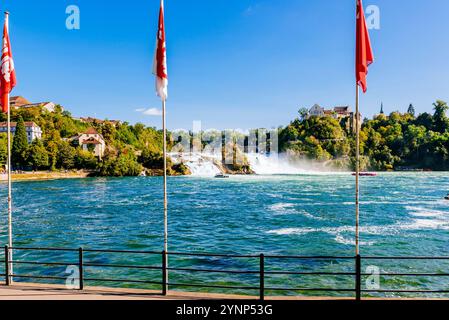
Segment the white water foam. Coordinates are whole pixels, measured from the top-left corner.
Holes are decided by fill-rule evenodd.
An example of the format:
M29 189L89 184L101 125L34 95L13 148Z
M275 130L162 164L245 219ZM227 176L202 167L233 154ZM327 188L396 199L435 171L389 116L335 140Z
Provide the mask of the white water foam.
M310 173L310 171L295 165L291 164L283 155L273 154L272 155L251 153L246 155L247 158L252 169L256 174L263 175L272 175L283 174L290 175L305 174Z
M348 174L347 172L333 172L326 170L326 168L315 165L290 161L286 154L268 154L250 153L245 155L252 170L258 175L306 175L339 174L337 175ZM221 154L199 153L171 153L170 156L175 163L184 163L190 170L193 176L213 176L222 173L220 169L216 164L221 162Z
M322 218L318 217L315 216L306 211L301 209L299 210L295 208L295 204L291 203L279 203L268 206L268 210L272 211L276 215L295 214L304 216L311 219L318 220L322 220Z
M270 231L268 232L269 234L284 235L306 235L312 233L318 233L322 232L334 236L334 240L338 243L349 245L354 245L355 243L354 239L350 237L344 237L343 234L346 233L354 233L356 228L347 226L343 226L341 227L331 228L327 227L319 228L288 228ZM370 234L380 234L382 231L382 227L373 226L375 227L369 227L361 228L361 232L364 232ZM371 241L367 242L361 242L362 245L372 246L375 243Z
M217 176L216 175L222 173L215 163L218 157L214 155L210 154L192 153L185 153L183 154L170 154L170 156L175 163L184 163L188 167L192 174L192 176L209 177Z
M291 203L279 203L269 206L269 210L276 212L291 212L295 210L291 208L294 208L295 204Z
M410 215L418 217L440 217L449 214L449 212L440 210L430 209L422 207L408 206L404 207L409 213Z
M381 226L363 226L359 229L361 234L365 234L383 236L391 236L396 235L402 231L429 230L449 230L449 221L447 218L448 212L436 210L431 210L419 207L410 207L411 215L418 214L427 217L437 217L434 219L427 219L423 218L419 219L413 219L409 222L401 222L396 224ZM269 234L284 235L297 235L301 236L313 233L326 233L335 237L334 240L338 243L352 245L354 244L353 236L346 238L344 235L355 232L355 227L349 226L342 226L340 227L303 228L287 228L268 231ZM366 242L365 245L373 245L375 242Z

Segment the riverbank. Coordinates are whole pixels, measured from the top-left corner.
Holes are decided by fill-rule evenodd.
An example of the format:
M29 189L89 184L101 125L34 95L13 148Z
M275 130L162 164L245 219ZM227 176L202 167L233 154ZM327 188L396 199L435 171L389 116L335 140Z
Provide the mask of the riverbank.
M47 180L64 179L68 179L85 178L90 176L91 172L87 171L78 171L56 172L51 172L44 171L40 172L30 172L16 173L12 175L12 181L32 181ZM7 182L7 174L0 174L0 182Z

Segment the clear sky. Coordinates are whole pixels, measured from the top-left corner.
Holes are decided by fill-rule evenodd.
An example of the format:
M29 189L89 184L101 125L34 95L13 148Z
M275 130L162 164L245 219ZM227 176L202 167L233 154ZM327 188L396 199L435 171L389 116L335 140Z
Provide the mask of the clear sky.
M165 0L169 78L168 125L170 129L191 128L193 120L202 120L204 128L236 128L271 127L286 124L297 115L297 109L318 103L325 107L340 105L354 105L355 0ZM10 10L10 32L19 84L13 93L24 96L33 102L52 101L63 105L76 116L95 116L101 118L118 119L160 127L160 116L144 115L140 110L161 107L154 91L154 79L151 73L157 23L159 0L108 1L104 0L2 0L0 10ZM370 30L376 60L368 77L368 93L361 98L362 113L368 117L378 112L382 100L386 111L405 110L411 102L419 112L432 111L432 103L437 99L449 100L449 18L449 0L364 0L364 6L377 5L380 9L380 30ZM79 5L81 17L81 30L66 30L67 5Z

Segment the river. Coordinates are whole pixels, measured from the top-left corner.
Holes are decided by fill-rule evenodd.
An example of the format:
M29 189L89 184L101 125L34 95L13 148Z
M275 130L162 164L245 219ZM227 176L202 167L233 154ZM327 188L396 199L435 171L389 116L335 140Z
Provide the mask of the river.
M354 254L354 177L347 173L321 174L237 176L226 179L216 179L209 177L169 177L169 246L172 251L214 252L236 254L339 255L350 256ZM14 183L14 242L16 246L78 248L162 251L163 245L162 179L155 177L138 177L134 178L94 178ZM386 256L407 255L432 255L449 256L449 201L442 199L449 191L449 173L382 173L375 177L361 178L361 254ZM301 277L293 276L274 276L267 280L270 285L315 286L335 287L351 285L350 280L321 277ZM229 259L204 259L172 258L172 265L234 269L257 269L257 264ZM204 282L233 284L258 282L255 277L173 273L171 280L183 282ZM398 264L383 262L377 266L383 271L392 272L417 270L449 272L449 263L441 262L405 262ZM390 287L430 289L449 285L448 280L425 278L411 280L401 279L385 279L382 287ZM267 267L276 270L289 267L304 270L337 271L348 270L351 266L343 262L317 262L300 265L272 261ZM158 263L159 257L113 255L92 255L85 258L98 263ZM158 277L160 271L132 271L89 268L85 271L93 277ZM43 270L35 266L17 265L15 274L30 274L64 275L66 268L54 266ZM0 218L0 243L7 244L6 184L0 184L0 195L3 199ZM16 252L16 259L59 259L77 261L72 253L52 253L51 258L40 253ZM91 284L104 284L94 280Z

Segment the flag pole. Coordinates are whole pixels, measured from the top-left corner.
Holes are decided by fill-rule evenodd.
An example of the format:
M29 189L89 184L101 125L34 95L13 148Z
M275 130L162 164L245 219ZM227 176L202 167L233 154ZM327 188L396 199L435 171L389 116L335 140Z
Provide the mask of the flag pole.
M359 213L360 215L359 206L359 195L360 191L359 187L360 167L360 135L359 112L359 86L356 82L356 118L355 122L356 126L356 188L355 192L356 194L356 224L355 237L356 255L360 255L359 240Z
M12 249L13 247L13 240L12 233L13 235L12 224L12 187L11 164L11 127L10 123L11 119L10 114L10 96L8 93L7 98L7 104L8 108L7 117L7 148L8 146L7 159L8 189L8 247L9 245L8 257L4 257L10 261L12 261L13 257ZM10 274L13 274L13 266L12 262L9 262L9 270ZM12 283L12 278L11 276L8 283Z
M12 264L13 256L13 245L12 214L12 185L11 166L12 168L11 161L11 124L10 101L10 95L8 91L6 100L7 108L7 161L8 188L8 245L9 247L8 256L4 258L8 261L12 261L9 263L9 270L10 274L13 274L13 262ZM5 10L5 18L7 22L9 17L9 12ZM11 276L9 279L9 283L12 283L13 279Z
M165 269L165 275L164 292L168 292L168 232L168 208L167 185L167 142L166 119L166 100L164 97L162 100L162 111L163 133L163 181L164 203L164 244L165 260L166 264Z

